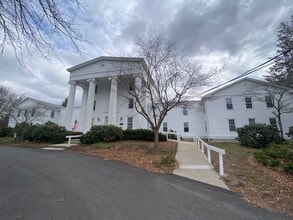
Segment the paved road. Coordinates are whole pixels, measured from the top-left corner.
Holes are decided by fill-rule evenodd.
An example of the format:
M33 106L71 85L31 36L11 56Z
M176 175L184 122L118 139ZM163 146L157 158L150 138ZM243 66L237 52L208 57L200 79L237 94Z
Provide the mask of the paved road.
M283 215L274 213L258 208L251 207L242 200L235 194L226 190L172 175L155 174L131 167L120 162L106 161L100 158L72 153L7 147L0 147L0 219L60 219L64 220L83 219L153 219L238 219L291 219Z

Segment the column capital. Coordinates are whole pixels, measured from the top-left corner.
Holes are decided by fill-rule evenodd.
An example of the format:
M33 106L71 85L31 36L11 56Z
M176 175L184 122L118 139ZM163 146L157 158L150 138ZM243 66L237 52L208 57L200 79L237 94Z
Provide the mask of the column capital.
M90 82L94 82L98 81L94 78L90 78L92 79L87 79L88 84Z
M69 81L68 84L71 85L77 85L79 83L76 81Z
M111 79L117 80L118 78L118 76L112 76L108 77L108 80L113 80Z

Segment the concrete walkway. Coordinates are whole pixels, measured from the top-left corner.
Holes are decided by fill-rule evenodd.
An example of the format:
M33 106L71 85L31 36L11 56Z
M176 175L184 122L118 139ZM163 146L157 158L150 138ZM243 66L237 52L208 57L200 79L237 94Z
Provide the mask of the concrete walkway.
M227 189L228 188L220 176L214 169L212 165L208 161L206 157L197 147L194 142L182 142L182 141L178 143L178 147L176 155L176 159L179 164L179 167L173 171L173 174L185 177L191 179L206 183L212 185Z

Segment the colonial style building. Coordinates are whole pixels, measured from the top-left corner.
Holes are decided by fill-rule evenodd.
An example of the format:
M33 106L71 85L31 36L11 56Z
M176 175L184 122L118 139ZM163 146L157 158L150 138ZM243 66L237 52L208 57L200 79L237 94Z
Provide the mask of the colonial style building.
M49 118L45 120L50 120L64 126L69 130L73 128L76 130L86 132L94 125L113 124L125 129L148 128L148 122L134 110L134 100L128 92L124 85L117 79L122 75L128 78L128 82L134 82L129 84L132 89L139 88L142 84L143 76L147 69L143 59L139 58L111 57L100 57L67 69L70 73L69 83L70 85L68 101L66 109L60 106L55 108L55 119ZM260 123L276 125L277 119L273 113L274 109L272 106L274 101L265 91L259 92L254 92L260 88L271 87L266 82L257 80L250 78L244 78L205 93L195 101L188 102L168 112L161 127L161 131L175 131L181 133L191 133L203 138L218 139L235 139L237 136L236 128L249 124ZM293 125L293 112L282 114L283 129L285 134L288 132L288 128ZM77 87L81 87L83 92L81 106L79 107L74 107L75 96ZM293 92L285 94L284 100L291 103L292 108ZM15 122L11 119L10 125L13 126ZM120 73L121 66L126 71Z

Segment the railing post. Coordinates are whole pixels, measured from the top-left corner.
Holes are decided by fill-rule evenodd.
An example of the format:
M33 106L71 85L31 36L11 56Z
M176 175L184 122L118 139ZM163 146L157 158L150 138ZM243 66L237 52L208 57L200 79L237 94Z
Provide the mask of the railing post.
M177 140L179 143L180 139L180 134L178 132L177 136Z
M211 163L211 153L209 147L207 150L208 158L208 162Z
M219 163L220 175L223 176L224 174L223 159L223 154L219 153Z
M201 143L201 150L203 154L204 152L204 145L202 141Z
M166 136L167 142L168 140L168 133L167 131Z
M70 146L71 142L71 137L69 137L68 142L68 146Z

